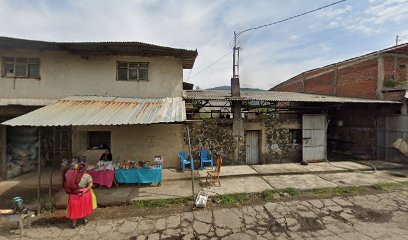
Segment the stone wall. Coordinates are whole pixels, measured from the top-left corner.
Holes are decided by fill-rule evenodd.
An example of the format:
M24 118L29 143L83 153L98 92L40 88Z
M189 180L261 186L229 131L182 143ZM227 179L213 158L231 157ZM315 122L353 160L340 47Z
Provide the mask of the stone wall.
M209 149L213 155L221 154L223 161L223 165L240 164L245 164L245 155L244 146L242 146L239 156L243 156L238 159L234 159L234 148L235 150L234 139L232 129L232 119L206 119L200 122L195 122L189 125L190 127L190 132L192 152L195 156L199 150L204 149ZM184 141L187 146L188 140L187 132L186 128L183 128Z
M264 146L266 151L263 151L263 155L262 158L265 163L279 163L296 162L300 161L301 157L301 145L295 144L292 143L290 137L290 129L283 127L284 122L280 121L278 114L265 114L259 117L259 121L263 122L264 126L264 130L266 135Z
M246 160L245 138L239 139L239 158L235 160L234 155L235 144L232 129L232 119L206 119L202 121L190 124L190 131L192 151L195 155L201 149L209 149L214 154L220 154L223 158L223 165L232 165L245 164ZM301 145L292 144L290 137L290 130L283 127L284 123L279 120L278 114L265 114L254 120L246 120L244 126L258 125L262 135L262 139L260 142L260 163L275 163L298 162L301 158ZM184 142L187 146L188 141L186 128L183 129ZM245 131L246 127L242 130Z

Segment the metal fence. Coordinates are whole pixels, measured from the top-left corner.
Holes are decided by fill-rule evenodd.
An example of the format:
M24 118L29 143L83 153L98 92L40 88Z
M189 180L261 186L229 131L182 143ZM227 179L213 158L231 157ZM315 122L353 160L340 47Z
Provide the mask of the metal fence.
M393 147L393 143L400 138L407 142L408 142L408 115L390 115L388 116L382 116L377 118L377 158L382 159L393 162L403 162L408 163L408 157L406 157L397 149Z

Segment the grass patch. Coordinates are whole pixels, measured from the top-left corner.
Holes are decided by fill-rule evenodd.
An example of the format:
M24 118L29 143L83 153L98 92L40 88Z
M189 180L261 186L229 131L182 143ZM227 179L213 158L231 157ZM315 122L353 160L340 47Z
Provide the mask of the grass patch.
M239 193L237 194L229 194L215 197L215 201L222 204L233 204L242 202L246 201L250 199L250 195L246 193Z
M396 183L384 183L376 184L372 186L370 186L374 189L378 190L382 190L386 191L398 189L404 187L408 187L408 182L398 182Z
M191 199L189 198L178 198L174 199L167 199L147 200L142 200L134 201L130 204L133 206L139 208L149 208L168 207L178 205L191 204Z
M291 196L297 196L301 194L301 190L291 187L289 188L287 188L282 191L285 192L289 194Z
M262 192L262 198L267 201L271 201L275 199L276 194L283 195L286 193L293 197L298 196L328 196L351 195L355 195L360 194L367 193L374 190L383 191L389 191L403 188L408 186L408 182L399 182L397 183L385 183L377 184L369 186L349 186L341 187L323 188L302 190L294 188L289 188L278 190L270 190Z
M274 197L276 193L278 193L277 191L273 190L269 190L262 192L262 198L268 201L274 200L276 198Z

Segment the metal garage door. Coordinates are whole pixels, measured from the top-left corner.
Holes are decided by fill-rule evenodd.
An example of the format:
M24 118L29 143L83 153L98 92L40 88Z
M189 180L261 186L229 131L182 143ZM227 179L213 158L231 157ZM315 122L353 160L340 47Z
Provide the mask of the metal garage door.
M326 147L327 143L326 134L326 125L327 123L325 115L315 114L303 114L302 130L302 142L303 148L302 146L303 160L306 161L317 161L326 159Z

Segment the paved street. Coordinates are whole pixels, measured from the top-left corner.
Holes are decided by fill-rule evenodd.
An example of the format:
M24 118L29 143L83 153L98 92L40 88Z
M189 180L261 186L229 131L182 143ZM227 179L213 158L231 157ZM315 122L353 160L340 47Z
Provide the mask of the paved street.
M348 197L337 197L326 199L320 199L267 203L263 205L247 206L240 208L229 208L188 212L167 216L152 216L117 219L109 219L90 222L87 226L82 226L78 229L74 230L62 224L51 226L35 226L25 231L25 239L150 239L288 239L408 239L408 189L387 193ZM18 234L12 235L1 235L0 239L20 239Z

